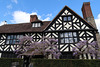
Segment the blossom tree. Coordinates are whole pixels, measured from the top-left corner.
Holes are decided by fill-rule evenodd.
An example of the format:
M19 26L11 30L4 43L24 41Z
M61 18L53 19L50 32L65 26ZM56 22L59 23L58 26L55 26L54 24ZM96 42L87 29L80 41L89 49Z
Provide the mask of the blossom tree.
M21 55L19 55L27 51L28 51L28 47L30 46L32 42L32 38L30 37L23 36L21 39L20 37L18 42L15 43L20 45L17 47L15 47L15 49L14 53L18 55L18 56L16 57L21 58Z
M31 37L30 37L25 36L19 39L20 40L18 44L19 44L19 47L16 48L15 53L18 54L18 57L21 57L21 55L24 55L32 57L33 56L38 55L42 55L46 58L48 58L49 55L52 55L55 59L59 59L59 57L61 54L59 50L58 49L58 45L57 47L56 42L59 40L51 39L47 39L40 42L33 42Z
M93 43L88 43L88 41L86 40L82 41L79 41L77 44L77 46L72 48L73 50L73 54L76 58L77 57L84 54L90 54L91 56L97 58L95 59L99 59L100 53L100 49L96 41L91 42ZM83 57L83 59L84 59L84 58Z

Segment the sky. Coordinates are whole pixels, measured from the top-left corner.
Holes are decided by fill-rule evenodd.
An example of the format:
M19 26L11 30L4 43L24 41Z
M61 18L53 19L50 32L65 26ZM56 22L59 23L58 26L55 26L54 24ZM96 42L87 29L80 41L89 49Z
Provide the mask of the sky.
M0 0L0 25L2 25L5 23L2 21L7 21L7 24L11 24L24 23L28 23L30 20L30 15L35 15L33 14L37 15L40 20L49 21L51 21L59 12L62 8L66 5L69 7L79 15L82 17L83 17L82 14L81 9L83 2L90 2L91 7L93 14L97 27L100 33L100 0Z

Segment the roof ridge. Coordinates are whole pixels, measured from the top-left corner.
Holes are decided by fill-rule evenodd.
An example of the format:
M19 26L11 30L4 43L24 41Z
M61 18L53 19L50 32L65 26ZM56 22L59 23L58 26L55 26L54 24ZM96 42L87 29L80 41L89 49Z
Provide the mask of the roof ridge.
M30 24L28 23L20 23L16 24L6 24L1 26L10 25L17 25L26 24Z

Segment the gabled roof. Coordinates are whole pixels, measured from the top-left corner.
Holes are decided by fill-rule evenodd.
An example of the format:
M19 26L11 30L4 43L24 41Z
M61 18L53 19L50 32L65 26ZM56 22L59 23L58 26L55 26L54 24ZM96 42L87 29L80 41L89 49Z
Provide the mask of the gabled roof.
M37 27L36 29L36 27L32 27L32 23L31 22L27 23L15 24L8 24L1 26L0 27L0 33L18 33L31 32L40 32L44 31L45 27L51 22L49 21L44 21L42 26L41 27Z
M47 30L53 23L57 18L58 17L60 16L65 9L68 9L72 14L73 12L73 15L77 16L79 18L84 22L86 22L86 24L87 24L95 30L97 30L92 24L88 23L85 19L80 16L75 12L67 6L65 5L64 7L54 18L48 25L47 28L44 29Z

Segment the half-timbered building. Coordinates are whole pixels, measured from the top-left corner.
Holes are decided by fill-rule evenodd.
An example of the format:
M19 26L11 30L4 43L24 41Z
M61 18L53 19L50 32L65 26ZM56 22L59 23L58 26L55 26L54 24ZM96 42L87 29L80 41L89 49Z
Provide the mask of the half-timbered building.
M12 52L16 49L13 47L20 46L17 44L16 43L20 37L25 36L31 36L35 42L40 42L42 37L51 38L58 39L58 44L57 42L59 50L62 52L62 57L60 58L73 58L72 51L72 47L74 47L78 44L75 44L80 41L87 40L90 42L96 41L97 40L96 37L96 33L98 32L96 28L96 27L92 13L90 6L90 3L89 2L83 3L82 10L84 19L67 6L64 6L64 7L55 17L52 21L42 21L38 19L37 15L31 15L30 17L30 21L29 23L13 24L6 24L2 26L0 26L0 49L1 57L16 57L16 55Z

